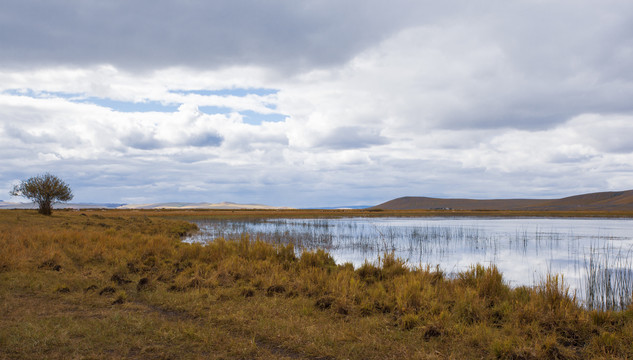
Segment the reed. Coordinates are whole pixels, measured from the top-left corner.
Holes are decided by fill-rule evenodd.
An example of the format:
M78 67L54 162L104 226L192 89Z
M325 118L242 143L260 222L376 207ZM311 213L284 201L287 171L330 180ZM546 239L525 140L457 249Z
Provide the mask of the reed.
M585 298L586 306L590 309L595 309L603 311L616 310L622 310L627 308L632 305L633 285L633 249L626 250L621 248L614 249L612 244L601 247L591 246L589 253L585 258Z
M509 258L524 262L540 264L544 258L556 261L574 263L563 270L568 274L568 285L577 291L578 300L593 308L612 308L614 300L620 302L619 308L626 308L627 301L627 264L602 264L610 260L601 258L600 263L604 269L598 271L598 258L597 249L583 255L583 251L588 242L611 244L607 252L616 252L614 246L622 239L598 234L591 240L579 239L572 231L563 233L544 227L511 229L502 235L474 225L460 225L458 221L449 226L435 221L403 226L401 220L395 220L395 226L384 220L341 219L267 218L252 219L210 219L197 221L202 231L187 241L203 242L220 237L235 240L246 234L256 239L273 244L293 244L297 257L304 251L324 250L340 261L349 261L358 267L364 266L363 261L380 261L381 255L391 253L406 260L407 265L441 264L445 271L453 273L465 270L462 263L458 269L456 262L467 256L483 263L496 264L506 271L515 264ZM510 279L514 286L537 284L528 274L548 273L552 270L535 266L531 269ZM622 254L613 257L623 263ZM599 293L600 286L604 287L603 293ZM613 270L616 265L620 270ZM507 262L499 264L498 260ZM585 272L592 273L588 277Z

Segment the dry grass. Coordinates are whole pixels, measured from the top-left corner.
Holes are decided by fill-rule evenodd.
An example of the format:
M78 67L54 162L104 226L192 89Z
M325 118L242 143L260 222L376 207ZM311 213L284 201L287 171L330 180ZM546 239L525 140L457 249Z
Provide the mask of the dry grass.
M163 218L192 216L190 211L115 211L55 212L52 217L39 216L33 211L0 211L0 358L213 358L312 359L342 358L365 359L403 358L422 359L467 358L542 359L633 358L633 308L620 311L590 311L579 307L559 277L552 276L535 288L509 288L496 268L477 266L451 279L435 268L409 268L391 254L384 255L378 264L365 264L356 270L349 264L337 264L323 251L305 252L296 257L292 246L275 246L243 238L238 241L217 240L207 245L181 243L179 237L195 228L187 222ZM264 212L213 212L214 216L265 216ZM295 216L314 216L314 212L298 212ZM322 216L340 216L341 212L329 211Z
M196 218L225 219L240 218L244 219L265 218L326 218L349 217L432 217L436 216L465 217L582 217L591 218L595 217L602 218L608 217L617 218L633 218L633 210L611 210L607 211L587 210L560 211L550 210L546 211L504 210L404 210L360 209L351 209L317 210L312 209L282 210L206 210L202 209L188 210L173 210L129 210L124 212L129 215L142 213L186 219Z

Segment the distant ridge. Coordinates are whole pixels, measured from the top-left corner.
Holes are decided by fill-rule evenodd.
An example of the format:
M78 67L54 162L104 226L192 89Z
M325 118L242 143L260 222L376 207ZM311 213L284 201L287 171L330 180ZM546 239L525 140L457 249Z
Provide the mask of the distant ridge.
M256 204L239 204L230 202L216 203L196 203L174 202L168 203L136 204L117 204L71 203L53 204L54 208L59 209L184 209L248 209L259 209L263 210L286 209L292 209L287 207L279 207ZM0 209L37 209L37 205L33 203L26 203L8 202L0 201Z
M105 203L101 204L97 203L57 203L53 204L53 208L58 209L111 209L119 207L124 204ZM32 202L27 203L17 202L10 202L0 201L0 209L37 209L38 205Z
M633 210L633 189L628 191L604 192L592 193L572 196L559 199L497 199L487 200L465 199L449 199L422 197L402 197L380 204L369 209L397 210L432 209L475 210L498 210L555 211L589 210L598 211Z
M122 209L259 209L263 210L286 209L292 209L288 207L279 207L257 204L239 204L230 202L214 203L194 203L173 202L169 203L138 204L123 205L117 208Z

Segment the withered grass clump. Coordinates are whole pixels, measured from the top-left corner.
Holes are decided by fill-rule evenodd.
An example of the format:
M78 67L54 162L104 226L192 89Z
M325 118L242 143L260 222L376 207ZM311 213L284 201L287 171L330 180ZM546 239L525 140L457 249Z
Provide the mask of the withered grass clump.
M425 267L411 268L392 254L384 254L377 263L366 263L356 269L350 264L337 264L324 250L306 251L298 255L292 245L272 245L243 236L239 241L216 240L207 245L182 243L179 237L196 229L188 222L164 219L173 213L132 211L59 211L47 218L28 211L0 211L0 358L324 358L380 359L385 358L465 358L540 359L633 358L633 307L619 312L583 309L558 276L551 276L535 287L509 288L496 268L474 265L470 270L448 277L439 268Z

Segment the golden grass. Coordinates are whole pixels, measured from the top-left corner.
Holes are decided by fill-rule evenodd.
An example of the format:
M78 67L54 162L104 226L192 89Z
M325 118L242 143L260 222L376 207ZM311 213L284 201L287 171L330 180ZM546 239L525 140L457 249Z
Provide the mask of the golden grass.
M341 209L330 209L326 210L312 209L246 210L217 210L195 209L188 210L182 209L171 209L169 210L116 210L126 215L131 215L144 213L150 216L165 216L184 219L199 218L217 218L221 219L240 218L321 218L354 217L430 217L434 216L465 217L589 217L633 217L633 210L589 211L585 210L563 211L536 211L514 210L393 210Z
M391 254L385 254L378 264L367 263L356 269L350 264L337 264L323 251L304 252L297 257L292 246L275 246L245 238L235 242L219 239L207 245L181 243L180 236L196 228L187 222L165 219L198 216L275 216L280 212L98 211L58 211L48 218L33 211L0 211L0 358L15 359L46 358L198 358L326 359L333 358L370 359L400 358L423 359L466 358L538 359L633 358L633 307L621 312L588 311L578 306L559 277L553 276L534 288L509 288L496 268L477 266L450 279L438 269L425 267L411 269ZM315 216L313 211L296 211L294 216ZM322 211L323 216L342 216L341 211Z

